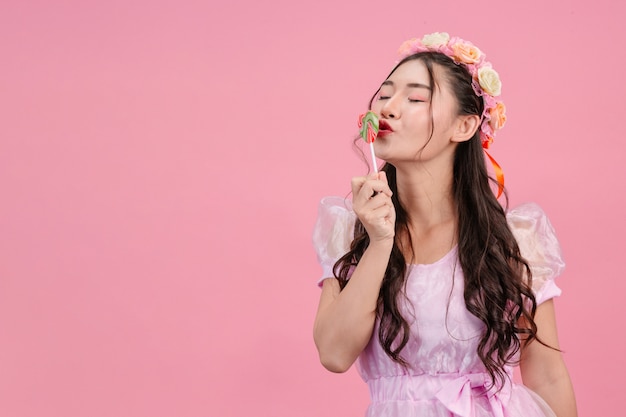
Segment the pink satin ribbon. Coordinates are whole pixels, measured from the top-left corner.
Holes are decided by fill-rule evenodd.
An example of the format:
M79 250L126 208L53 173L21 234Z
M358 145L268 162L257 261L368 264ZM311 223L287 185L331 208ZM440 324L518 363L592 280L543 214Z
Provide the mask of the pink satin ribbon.
M510 386L506 385L500 392L496 393L490 392L487 388L492 384L488 374L480 373L474 373L472 374L460 375L459 377L449 382L437 392L436 397L446 408L456 416L461 417L475 417L474 397L479 396L485 396L488 400L494 417L504 417L503 399L506 403L510 395ZM478 390L472 390L476 388L481 388Z

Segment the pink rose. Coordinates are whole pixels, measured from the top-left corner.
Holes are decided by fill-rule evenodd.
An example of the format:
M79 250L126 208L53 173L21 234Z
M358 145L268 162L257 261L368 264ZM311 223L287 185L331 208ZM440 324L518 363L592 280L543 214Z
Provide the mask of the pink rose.
M479 62L482 56L482 52L478 48L467 42L459 42L452 45L452 49L455 57L459 62L466 64L475 64Z
M497 102L495 107L490 110L490 120L489 122L494 131L501 129L505 125L506 119L506 113L505 115L506 110L505 105L501 102Z

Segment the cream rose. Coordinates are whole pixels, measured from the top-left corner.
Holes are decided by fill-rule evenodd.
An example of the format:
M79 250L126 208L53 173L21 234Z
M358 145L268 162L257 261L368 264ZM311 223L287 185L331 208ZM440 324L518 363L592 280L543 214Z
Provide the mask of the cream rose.
M474 64L479 62L482 52L476 47L470 44L466 43L457 43L451 46L455 57L459 61L466 64Z
M506 113L505 115L506 110L505 105L501 102L497 102L495 107L490 110L490 118L489 122L491 126L494 131L501 129L504 125L506 121Z
M449 33L443 32L435 32L435 33L424 35L422 39L421 38L421 43L426 47L435 47L447 44L450 39Z
M479 83L482 89L488 94L492 96L499 96L501 93L501 82L498 74L493 68L487 67L483 67L479 69L477 74Z

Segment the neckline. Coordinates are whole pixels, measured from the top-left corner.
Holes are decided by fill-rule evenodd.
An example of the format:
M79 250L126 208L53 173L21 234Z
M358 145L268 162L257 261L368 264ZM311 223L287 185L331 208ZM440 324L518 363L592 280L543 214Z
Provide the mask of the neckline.
M407 266L412 267L431 267L436 266L445 262L451 257L456 254L458 247L458 243L452 247L450 251L449 251L439 259L431 263L416 263L418 264L411 263L407 263Z

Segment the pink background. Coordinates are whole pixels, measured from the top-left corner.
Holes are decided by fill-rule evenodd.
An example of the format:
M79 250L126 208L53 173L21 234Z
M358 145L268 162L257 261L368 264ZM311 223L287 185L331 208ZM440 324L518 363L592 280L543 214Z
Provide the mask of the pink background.
M328 373L319 365L312 339L312 324L319 294L315 284L320 273L310 239L320 197L347 194L351 176L364 173L364 166L351 149L357 116L390 68L402 40L440 29L468 39L484 50L502 76L509 121L491 150L504 169L513 205L532 199L546 209L559 235L568 267L559 282L565 293L557 302L561 342L576 389L581 416L619 415L624 394L626 291L620 259L624 259L626 223L623 213L624 195L625 32L623 3L614 0L497 2L337 1L212 2L190 1L39 1L3 1L0 17L0 415L9 417L62 416L361 416L367 404L367 389L353 370L341 376Z

